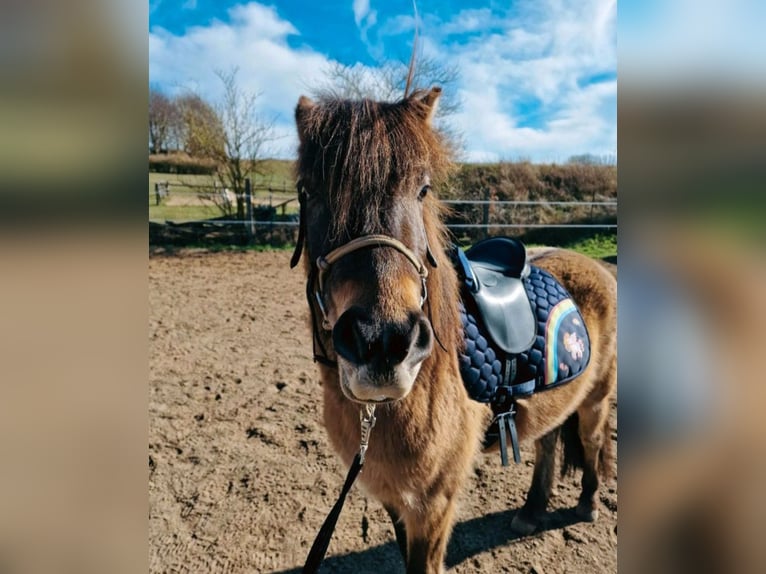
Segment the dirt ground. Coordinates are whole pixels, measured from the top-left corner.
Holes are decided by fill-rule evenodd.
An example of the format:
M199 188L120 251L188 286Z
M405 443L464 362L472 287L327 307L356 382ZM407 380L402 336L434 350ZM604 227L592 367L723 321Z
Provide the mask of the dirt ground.
M321 388L312 357L302 270L289 270L289 252L212 253L189 251L178 254L153 254L149 261L150 327L149 442L150 572L299 572L314 537L340 490L346 471L331 450L321 420ZM613 480L601 488L601 518L594 524L577 522L573 511L579 491L579 475L561 480L542 531L519 539L509 527L532 479L532 445L522 445L522 464L503 469L497 454L480 456L461 500L447 558L449 572L597 573L617 571L617 483ZM348 498L321 571L344 573L391 573L404 571L389 518L380 505L355 486ZM612 428L617 427L613 407Z

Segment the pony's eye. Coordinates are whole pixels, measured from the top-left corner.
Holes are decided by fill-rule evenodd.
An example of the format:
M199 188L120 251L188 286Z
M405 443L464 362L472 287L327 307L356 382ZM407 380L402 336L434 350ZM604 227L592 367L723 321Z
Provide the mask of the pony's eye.
M421 188L421 189L418 196L418 199L421 200L427 195L431 188L431 186L427 184Z

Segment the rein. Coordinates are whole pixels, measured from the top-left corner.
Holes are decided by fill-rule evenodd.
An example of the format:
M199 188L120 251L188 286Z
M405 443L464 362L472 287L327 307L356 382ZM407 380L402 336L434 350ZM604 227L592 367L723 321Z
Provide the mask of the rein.
M346 497L363 466L371 432L376 422L375 413L375 405L366 403L364 410L360 412L361 435L359 452L355 455L339 497L319 531L313 543L302 570L303 574L312 574L317 572L327 550L338 519L342 510Z

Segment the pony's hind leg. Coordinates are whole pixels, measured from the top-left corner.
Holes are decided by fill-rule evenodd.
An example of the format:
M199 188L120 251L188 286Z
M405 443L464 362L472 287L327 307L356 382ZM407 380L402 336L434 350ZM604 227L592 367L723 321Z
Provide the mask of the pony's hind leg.
M406 530L405 526L397 512L392 507L386 506L384 507L392 521L394 528L396 540L405 564L407 564L407 543Z
M576 509L578 517L587 521L596 521L599 515L597 497L601 479L607 479L611 473L612 460L614 455L613 448L608 432L608 421L610 409L610 398L612 385L606 384L600 387L596 387L577 410L577 433L582 446L582 489ZM616 368L613 364L606 377L615 377ZM565 463L562 474L568 470Z
M521 535L528 535L532 533L545 513L552 492L555 466L555 454L559 430L555 429L536 441L535 467L531 486L523 506L515 515L511 524L512 529Z
M606 425L609 413L608 402L590 406L584 405L578 409L579 427L579 434L583 447L583 462L582 489L576 509L578 517L587 521L594 521L598 519L597 495L600 484L601 476L605 476L608 471L607 454L609 439L606 435Z

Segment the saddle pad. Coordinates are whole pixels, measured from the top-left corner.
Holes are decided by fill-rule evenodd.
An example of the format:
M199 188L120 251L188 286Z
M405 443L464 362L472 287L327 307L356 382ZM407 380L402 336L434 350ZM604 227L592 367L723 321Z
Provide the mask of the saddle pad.
M586 326L580 313L571 297L563 286L546 271L530 265L530 274L522 280L536 320L536 335L530 348L518 354L510 355L495 347L487 333L477 308L469 296L464 296L460 304L460 313L463 326L464 348L459 354L459 365L465 387L472 399L500 407L510 398L552 388L571 381L585 369L590 359L590 344Z

